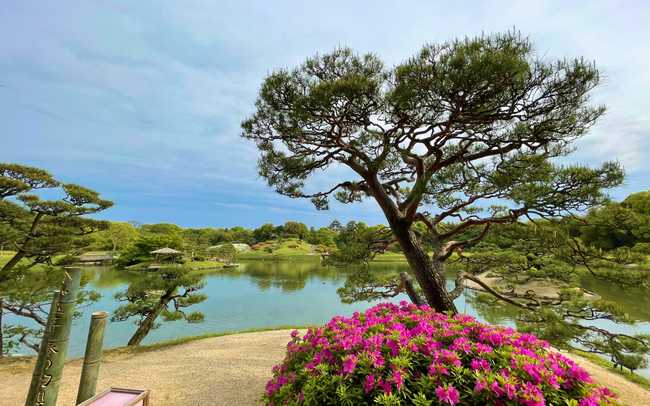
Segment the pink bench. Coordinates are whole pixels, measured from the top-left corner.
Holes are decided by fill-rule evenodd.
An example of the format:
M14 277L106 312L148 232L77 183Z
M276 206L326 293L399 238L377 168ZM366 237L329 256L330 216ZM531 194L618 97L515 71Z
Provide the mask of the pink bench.
M129 389L112 387L77 405L78 406L151 406L150 394L150 390Z

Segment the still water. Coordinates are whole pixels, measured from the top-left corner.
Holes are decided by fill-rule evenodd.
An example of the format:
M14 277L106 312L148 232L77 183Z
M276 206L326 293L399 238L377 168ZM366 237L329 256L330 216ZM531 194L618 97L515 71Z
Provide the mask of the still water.
M190 324L183 321L163 322L158 329L152 330L142 343L148 344L170 339L207 333L282 326L298 326L322 324L335 315L351 315L354 311L366 309L374 304L369 302L349 304L342 303L336 291L345 283L347 276L354 268L323 267L317 262L289 262L252 261L241 263L239 268L219 270L205 276L206 285L201 291L208 296L207 300L191 307L191 311L202 311L206 317L204 323ZM130 283L142 275L136 272L119 271L109 268L94 267L83 269L88 282L86 289L96 290L102 295L99 301L80 309L84 314L74 322L69 351L69 357L82 357L91 313L95 311L113 312L119 305L114 299L114 294L127 288ZM584 287L620 304L638 322L633 325L618 325L601 321L600 326L616 331L631 333L650 332L650 298L642 292L621 291L599 281L587 278L583 282ZM475 307L473 299L474 293L468 290L455 301L459 311L493 323L512 325L512 309ZM124 346L137 327L131 321L108 323L105 340L105 348ZM371 266L374 272L397 272L408 269L405 263L378 263ZM448 276L449 287L453 284L453 273ZM407 300L407 296L395 297L393 301ZM643 370L642 375L650 376L650 370Z

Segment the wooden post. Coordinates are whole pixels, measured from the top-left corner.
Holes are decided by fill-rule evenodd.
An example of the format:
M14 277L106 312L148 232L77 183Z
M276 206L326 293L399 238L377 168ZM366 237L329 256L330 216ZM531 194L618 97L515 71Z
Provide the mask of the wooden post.
M60 292L56 291L53 296L46 326L39 346L39 350L30 385L29 390L25 404L27 406L31 406L36 405L36 396L40 386L46 363L46 351L47 345L45 344L49 341L49 337L54 325L56 317L56 312L55 310L58 306L60 296Z
M54 321L47 335L47 340L42 340L41 345L44 352L43 370L36 388L36 393L34 397L28 396L27 401L26 406L55 406L57 401L60 382L68 348L70 332L80 283L81 271L77 268L66 269L64 284L60 292L60 297L56 307L50 310L50 317L54 312Z
M79 404L95 395L100 366L102 359L102 350L105 327L106 327L108 312L96 312L92 314L91 318L83 365L76 404Z

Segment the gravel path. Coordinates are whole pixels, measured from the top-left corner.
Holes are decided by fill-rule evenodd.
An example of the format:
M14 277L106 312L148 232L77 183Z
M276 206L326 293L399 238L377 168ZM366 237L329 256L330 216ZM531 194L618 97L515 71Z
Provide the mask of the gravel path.
M271 367L282 360L289 337L290 330L238 334L198 340L183 344L143 352L113 351L106 356L101 370L98 391L110 386L151 389L153 393L153 406L255 405L271 372ZM0 363L0 406L23 405L31 373L32 361L23 359ZM619 393L622 401L626 404L637 406L650 405L650 392L583 359L578 360L599 382L606 384ZM81 367L81 360L73 360L66 365L58 405L74 405Z

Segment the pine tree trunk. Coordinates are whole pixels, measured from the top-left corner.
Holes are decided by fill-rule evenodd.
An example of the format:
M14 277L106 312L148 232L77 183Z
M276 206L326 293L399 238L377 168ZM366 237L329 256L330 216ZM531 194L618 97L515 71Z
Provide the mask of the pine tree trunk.
M43 212L39 212L34 218L32 222L31 227L28 234L23 241L13 257L4 265L0 271L0 283L9 280L9 274L13 267L27 254L26 249L27 244L34 238L34 234L44 214Z
M400 245L410 267L423 292L427 302L434 310L441 312L446 312L457 313L456 307L446 288L446 282L442 273L444 269L443 263L439 261L433 262L421 246L413 233L406 226L391 226L392 230Z
M11 271L20 260L24 258L26 253L22 250L18 250L14 255L0 270L0 283L5 282L9 280L9 275Z
M408 264L425 296L427 303L438 312L449 312L456 314L457 310L446 288L446 282L442 272L445 266L439 261L433 263L421 246L417 238L411 230L411 222L403 220L396 206L388 196L384 188L375 176L367 175L363 177L367 182L372 194L382 210L407 260Z
M159 302L156 306L145 318L139 325L136 331L130 339L127 344L127 346L136 346L140 344L142 340L146 337L153 327L156 319L171 299L173 293L173 289L172 291L166 291L165 294L161 297Z
M160 304L150 313L149 313L138 327L136 331L133 335L128 342L127 346L135 346L139 345L149 332L152 328L156 319L161 312L164 307Z

